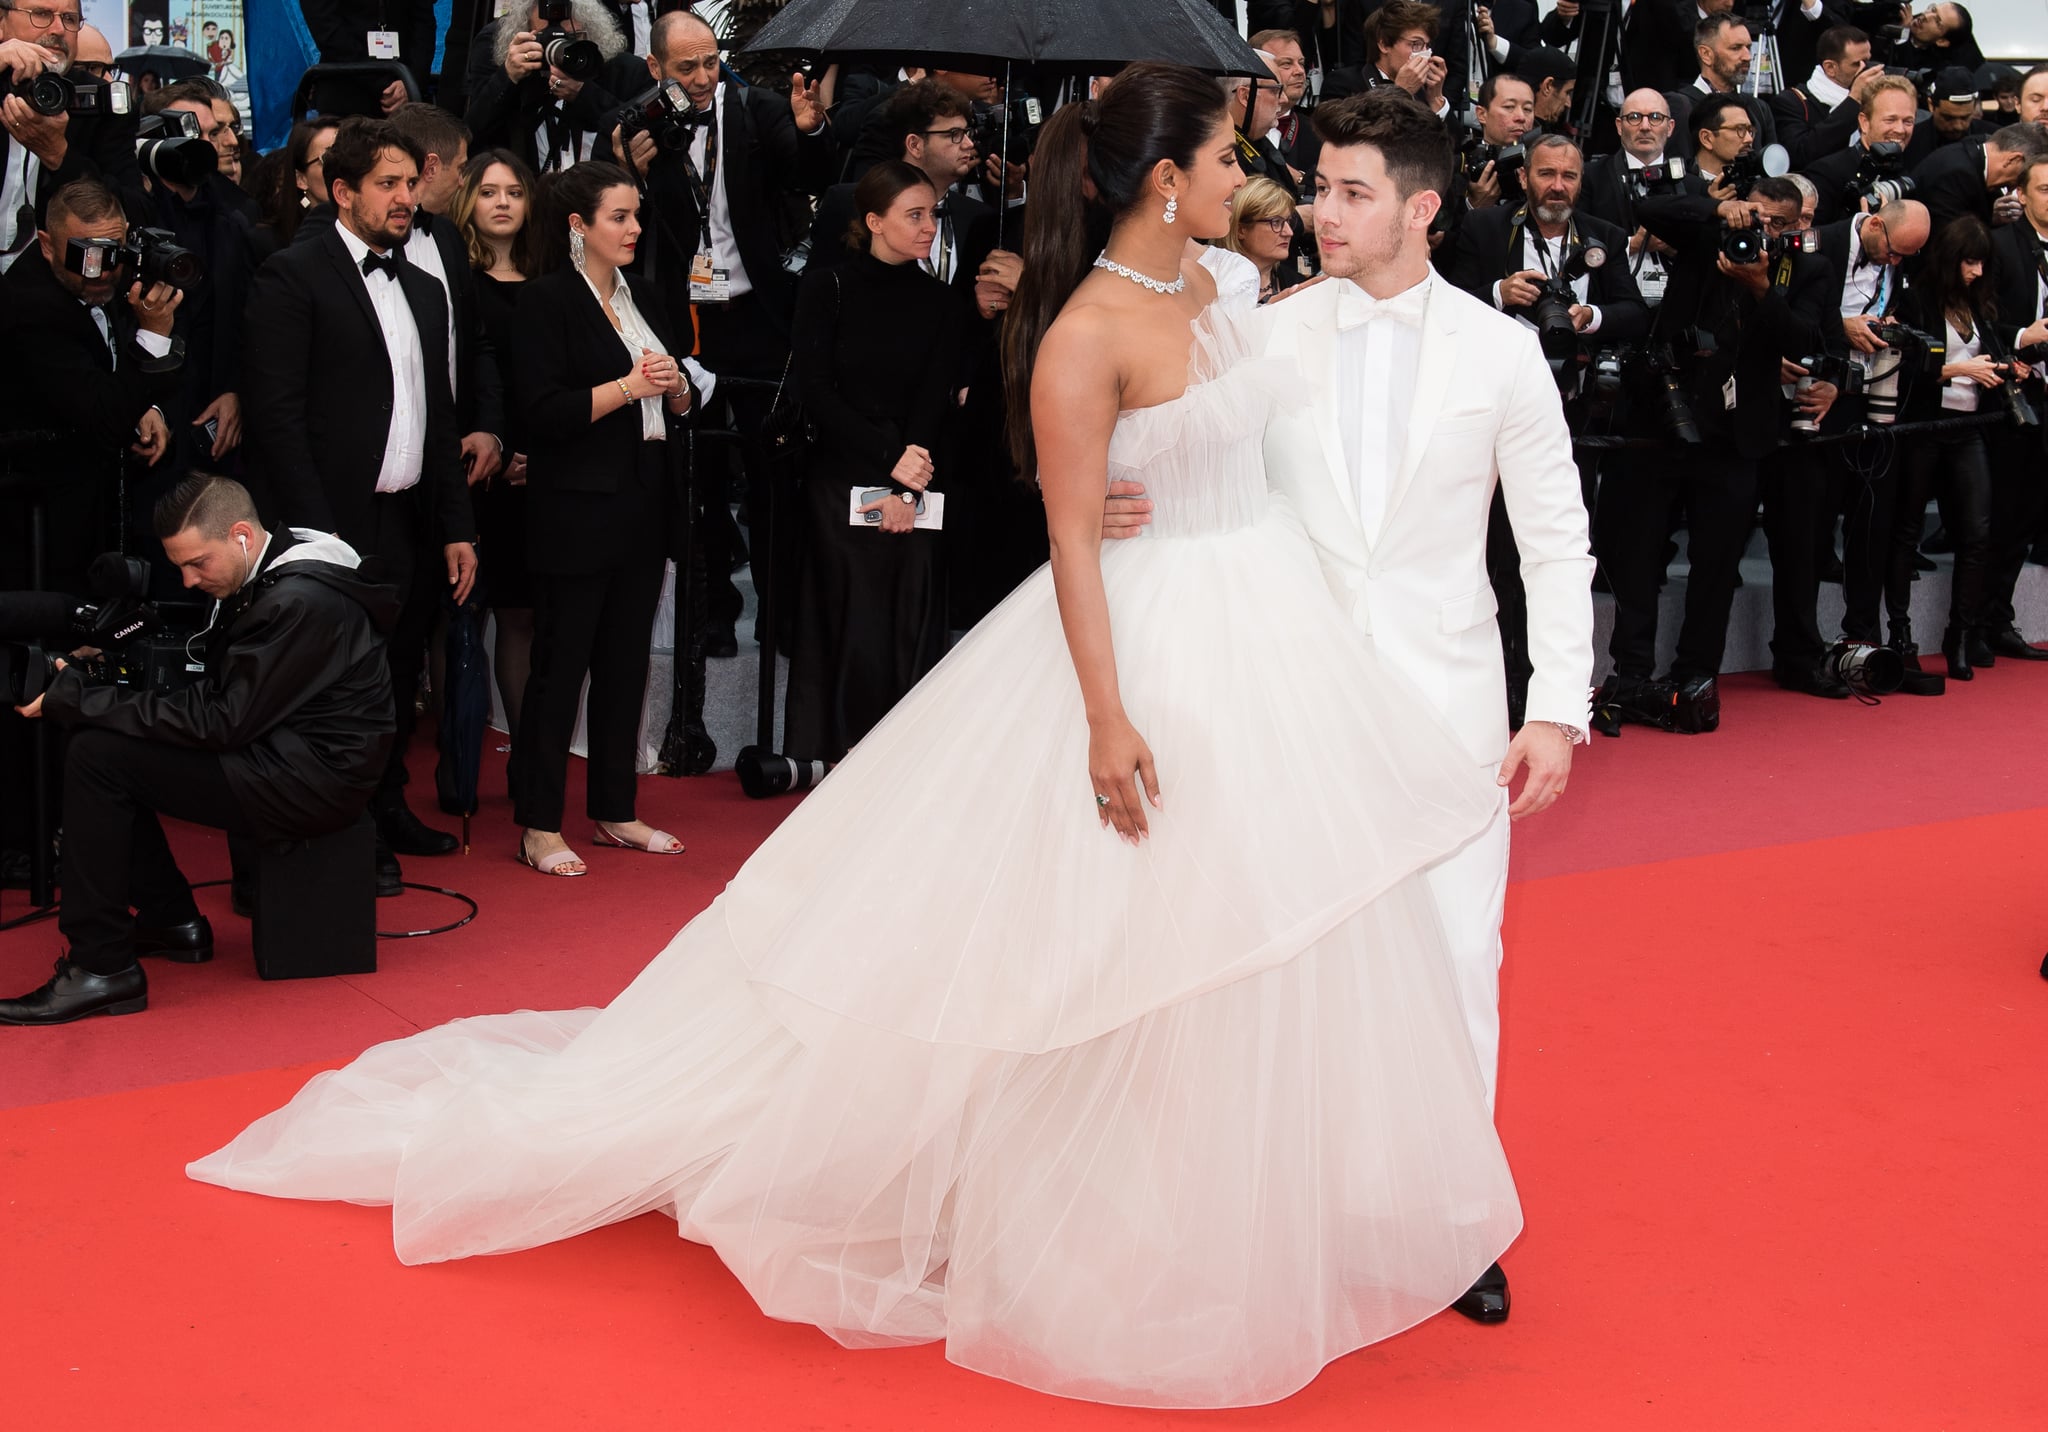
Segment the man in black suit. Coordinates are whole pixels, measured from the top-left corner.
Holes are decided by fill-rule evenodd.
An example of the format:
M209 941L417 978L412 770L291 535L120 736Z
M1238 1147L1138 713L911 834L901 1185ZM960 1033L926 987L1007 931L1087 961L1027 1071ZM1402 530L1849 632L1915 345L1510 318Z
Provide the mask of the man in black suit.
M1456 118L1448 97L1457 92L1462 105L1462 92L1453 89L1449 55L1437 49L1437 41L1444 32L1445 9L1414 0L1388 0L1370 10L1365 35L1368 54L1360 88L1369 89L1390 85L1398 86L1448 123Z
M1911 15L1904 34L1879 56L1895 72L1915 71L1953 65L1974 71L1984 64L1984 55L1974 37L1973 19L1966 7L1958 3L1935 3Z
M1473 27L1485 62L1481 76L1516 72L1519 60L1524 53L1543 44L1539 11L1535 0L1495 0L1491 6L1474 4L1472 12Z
M1624 10L1619 67L1624 89L1650 88L1666 93L1689 83L1698 70L1693 33L1702 8L1710 14L1730 8L1723 0L1713 0L1701 7L1691 0L1636 0Z
M1266 137L1293 173L1302 175L1311 184L1321 143L1310 120L1312 102L1308 64L1300 35L1291 29L1262 30L1250 37L1252 46L1267 56L1279 84L1279 110Z
M1816 223L1823 226L1843 219L1858 210L1858 202L1851 192L1851 185L1876 145L1895 145L1903 156L1912 140L1918 99L1913 83L1901 76L1886 73L1868 82L1857 110L1855 122L1859 141L1854 147L1842 149L1803 166L1801 172L1814 184L1818 194ZM1910 158L1901 158L1902 166L1911 164Z
M437 31L433 0L300 0L300 8L322 64L388 59L405 65L423 93L431 83ZM407 100L403 83L394 79L381 85L363 81L334 79L318 83L310 99L313 108L324 115L388 114Z
M596 77L581 81L548 63L535 34L550 27L538 17L536 0L516 0L512 11L479 32L471 45L465 82L468 97L464 117L479 148L506 147L539 173L559 171L589 158L609 158L605 138L618 105L651 87L640 60L631 51L617 21L599 0L571 0L570 15L554 27L595 44L605 60Z
M2039 125L2016 123L2003 128L1987 138L1966 140L1939 149L1915 169L1916 197L1927 205L1936 234L1955 218L1971 213L1990 226L2009 222L2018 217L2020 205L1996 203L1998 192L2017 182L2022 171L2034 160L2048 156L2048 130Z
M1711 99L1722 97L1738 101L1749 114L1755 147L1760 148L1778 142L1770 107L1762 98L1742 92L1752 64L1752 38L1745 22L1729 12L1709 13L1694 29L1697 72L1690 84L1666 93L1678 134L1691 136L1702 122L1694 119L1694 111L1703 112Z
M1628 237L1627 261L1645 305L1653 309L1661 302L1668 284L1668 264L1675 251L1669 243L1650 234L1634 217L1639 175L1645 168L1665 164L1673 127L1663 94L1645 88L1628 93L1615 120L1619 149L1589 162L1579 209L1620 228Z
M126 114L40 115L19 94L0 94L0 272L33 244L51 195L73 179L90 178L106 182L129 204L139 200L141 189L135 154L135 117ZM0 90L33 79L47 69L65 69L73 60L80 17L77 0L11 0L0 12Z
M1522 146L1535 120L1535 93L1527 80L1515 74L1504 73L1491 76L1481 85L1474 112L1479 124L1477 138L1497 155L1508 146ZM1502 174L1496 159L1488 159L1479 169L1477 177L1468 177L1464 185L1462 208L1518 207L1525 197L1522 171L1514 168ZM1466 165L1478 153L1465 155Z
M2012 596L2043 511L2044 429L1999 424L1987 430L1993 479L1992 546L1980 643L1991 656L2048 661L2048 652L2033 646L2017 628ZM2019 181L2023 210L2021 219L1993 231L1994 274L2001 324L2021 329L2011 346L2018 347L2048 341L2048 159L2038 159L2028 164ZM2037 363L2035 381L2030 385L2037 408L2045 401ZM1973 645L1971 663L1982 664Z
M1844 150L1855 135L1861 100L1884 69L1870 64L1871 45L1866 33L1851 26L1837 26L1822 33L1816 42L1816 66L1803 82L1771 96L1769 101L1779 142L1785 146L1793 170L1803 170L1809 163Z
M476 573L473 518L464 477L450 370L448 302L441 285L404 258L417 201L420 155L390 121L351 117L340 126L323 164L337 224L272 256L259 271L250 297L246 353L249 471L267 487L265 507L286 525L334 532L365 557L379 557L403 604L388 646L399 733L371 804L380 831L379 891L396 894L397 862L381 835L419 825L404 805L404 755L428 630L443 590L465 599Z

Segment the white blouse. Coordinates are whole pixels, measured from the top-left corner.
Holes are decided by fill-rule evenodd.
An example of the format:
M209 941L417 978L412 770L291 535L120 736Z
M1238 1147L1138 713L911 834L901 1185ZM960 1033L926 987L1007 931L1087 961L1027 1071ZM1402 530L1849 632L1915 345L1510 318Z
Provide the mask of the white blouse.
M1959 376L1944 383L1940 406L1949 411L1973 412L1977 410L1982 390L1974 380ZM1982 354L1981 321L1974 325L1970 338L1963 338L1951 318L1946 320L1947 362L1954 363L1966 361Z
M630 288L623 278L615 275L610 307L619 322L618 334L635 367L640 363L643 349L667 355L668 350L634 305ZM638 400L642 420L643 440L666 440L667 427L663 411L664 397L651 396ZM602 306L605 301L585 272L585 283Z

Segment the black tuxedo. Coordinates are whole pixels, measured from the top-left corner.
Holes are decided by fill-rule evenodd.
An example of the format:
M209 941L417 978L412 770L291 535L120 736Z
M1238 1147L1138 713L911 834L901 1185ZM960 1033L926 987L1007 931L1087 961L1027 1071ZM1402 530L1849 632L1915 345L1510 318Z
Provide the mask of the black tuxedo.
M1695 0L1637 0L1627 11L1620 46L1620 64L1624 93L1641 88L1669 91L1689 85L1699 72L1693 34L1697 19Z
M1817 39L1829 29L1851 24L1845 7L1824 2L1820 17L1811 21L1803 14L1796 0L1777 0L1777 40L1780 74L1786 83L1797 81L1802 87L1817 65Z
M1842 220L1856 213L1856 205L1848 194L1848 187L1865 157L1863 149L1857 148L1842 150L1810 163L1801 171L1815 186L1819 196L1815 216L1816 226L1824 226Z
M1852 97L1829 109L1801 84L1769 97L1768 101L1779 142L1786 148L1793 171L1803 172L1809 164L1845 149L1858 132L1856 119L1861 108Z
M1494 285L1508 276L1525 270L1525 213L1521 207L1499 204L1467 212L1447 246L1448 256L1439 263L1442 271L1452 283L1491 305ZM1574 215L1574 225L1582 241L1606 247L1610 261L1589 272L1586 302L1602 311L1598 339L1603 343L1627 343L1647 334L1651 322L1627 263L1627 234L1616 226L1582 211ZM1510 314L1522 315L1525 310L1507 309Z
M136 341L137 326L132 310L119 294L104 307L119 354L119 364L85 304L63 287L36 245L31 245L0 281L0 297L9 349L16 358L0 391L0 429L75 429L90 443L126 446L143 414L153 405L170 409L178 388L184 349L179 343L165 359L152 358Z
M1969 139L1939 148L1915 168L1913 175L1917 186L1913 197L1927 205L1935 233L1963 214L1974 214L1988 226L1992 223L1993 195L1985 180L1986 142L1981 139Z
M171 459L158 470L160 481L181 477L189 466L209 466L212 442L190 421L222 394L242 392L242 351L244 315L253 268L249 229L240 214L234 187L217 172L203 180L189 203L159 183L150 194L150 224L169 229L180 244L192 250L203 264L200 277L187 287L177 315L177 328L187 345L187 361L176 409L170 415L173 440Z
M335 532L363 551L371 526L371 504L388 437L393 403L393 367L364 277L336 231L330 228L275 254L260 268L251 287L244 353L248 470L265 498L265 513L288 524ZM410 265L400 266L398 280L418 328L425 380L426 441L419 485L438 532L438 544L473 541L473 520L459 456L460 435L447 377L447 306L440 284Z

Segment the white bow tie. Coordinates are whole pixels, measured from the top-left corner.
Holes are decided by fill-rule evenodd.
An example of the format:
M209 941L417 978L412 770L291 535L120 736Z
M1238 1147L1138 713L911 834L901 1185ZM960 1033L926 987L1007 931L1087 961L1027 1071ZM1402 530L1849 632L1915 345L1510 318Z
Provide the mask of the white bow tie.
M1430 286L1429 282L1422 282L1389 299L1376 299L1353 283L1344 283L1339 291L1337 321L1339 329L1350 329L1378 319L1388 319L1419 328L1422 324Z

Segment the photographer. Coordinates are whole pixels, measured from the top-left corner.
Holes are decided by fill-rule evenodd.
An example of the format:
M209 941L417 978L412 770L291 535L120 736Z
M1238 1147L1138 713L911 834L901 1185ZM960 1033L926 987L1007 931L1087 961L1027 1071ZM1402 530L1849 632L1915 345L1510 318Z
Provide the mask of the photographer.
M1711 685L1720 668L1739 564L1757 509L1757 462L1777 444L1782 422L1781 363L1817 351L1831 331L1827 269L1817 257L1791 251L1784 239L1800 225L1800 200L1792 186L1760 181L1745 200L1721 202L1689 192L1646 195L1637 206L1638 219L1677 248L1670 288L1656 316L1653 339L1665 351L1680 403L1633 404L1628 425L1630 435L1665 439L1670 445L1603 484L1595 543L1615 595L1614 674L1606 691L1611 698L1641 696L1654 671L1659 592L1672 511L1681 500L1686 516L1689 574L1676 657L1664 680L1679 701L1718 701ZM1680 409L1690 420L1690 437L1672 430Z
M1518 206L1525 196L1522 166L1527 160L1521 146L1535 119L1535 92L1528 79L1505 72L1489 77L1480 88L1475 113L1480 125L1475 137L1467 139L1461 159L1466 179L1465 200L1470 210L1499 205Z
M1622 229L1628 236L1628 263L1644 303L1652 307L1661 302L1668 283L1668 262L1674 250L1635 221L1635 202L1643 186L1643 170L1662 167L1674 128L1662 93L1641 88L1628 94L1615 121L1620 149L1588 162L1581 210Z
M615 17L597 0L516 0L508 13L479 32L470 49L466 83L468 98L464 115L477 148L505 147L540 174L566 169L598 152L613 109L642 85L639 61L627 52L625 38ZM550 44L560 64L549 61Z
M1930 70L1945 66L1959 66L1973 71L1984 64L1984 55L1975 40L1971 13L1960 3L1934 3L1913 14L1909 0L1901 0L1899 33L1879 57L1895 72Z
M1882 66L1870 63L1871 44L1867 33L1850 25L1836 25L1821 33L1816 48L1817 63L1806 80L1771 97L1769 103L1777 133L1795 170L1846 148L1855 134L1862 99L1884 71Z
M2048 156L2048 130L2038 125L2015 122L1982 139L1967 139L1939 149L1915 168L1915 196L1927 205L1936 235L1953 219L1972 214L1989 227L2009 223L2020 216L2018 196L2002 194L2031 162Z
M1758 149L1752 111L1738 96L1716 94L1690 111L1690 130L1695 146L1691 164L1692 173L1702 183L1689 189L1695 195L1702 193L1720 203L1739 198L1742 185L1723 180L1732 167L1738 172Z
M2002 125L1985 120L1976 75L1970 70L1952 67L1939 72L1934 76L1926 95L1928 118L1916 126L1914 142L1909 149L1909 159L1916 167L1938 150L1971 138L1989 138Z
M42 114L18 91L50 72L63 73L74 59L82 17L77 0L8 0L0 9L0 163L0 272L4 272L34 241L51 196L64 185L81 178L100 180L122 196L124 204L141 192L135 153L135 118L102 108L98 112Z
M1748 114L1754 144L1759 148L1778 142L1769 105L1762 99L1742 92L1752 65L1752 38L1745 20L1728 10L1706 14L1693 30L1698 72L1689 86L1671 91L1666 94L1679 133L1692 133L1706 126L1706 106L1716 98L1738 102ZM1726 128L1731 122L1723 118L1721 124Z
M1991 556L1977 645L1971 648L1972 664L1988 664L2000 657L2024 660L2048 660L2048 652L2033 646L2017 628L2013 595L2043 511L2044 429L2001 425L1987 432L1992 481ZM2000 323L2019 329L2011 345L2036 370L2028 388L2038 411L2048 404L2036 345L2048 340L2048 158L2032 161L2020 177L2023 219L1993 231L1994 270Z
M184 582L218 601L205 641L206 676L176 691L136 690L89 682L80 666L66 664L22 715L48 717L72 728L65 761L63 820L65 851L59 926L70 946L50 982L18 999L0 1001L0 1024L59 1024L97 1014L127 1014L146 1008L148 985L136 955L161 948L192 961L210 956L212 936L164 839L161 815L262 839L301 839L342 829L359 818L391 742L394 720L382 638L396 614L396 593L363 580L356 553L337 538L310 530L267 532L246 489L226 478L194 474L155 507L155 529Z
M1819 193L1815 222L1825 226L1868 209L1874 183L1885 187L1878 201L1911 192L1915 183L1905 172L1911 162L1910 155L1918 97L1911 81L1894 74L1884 74L1866 84L1856 115L1857 144L1801 167Z

